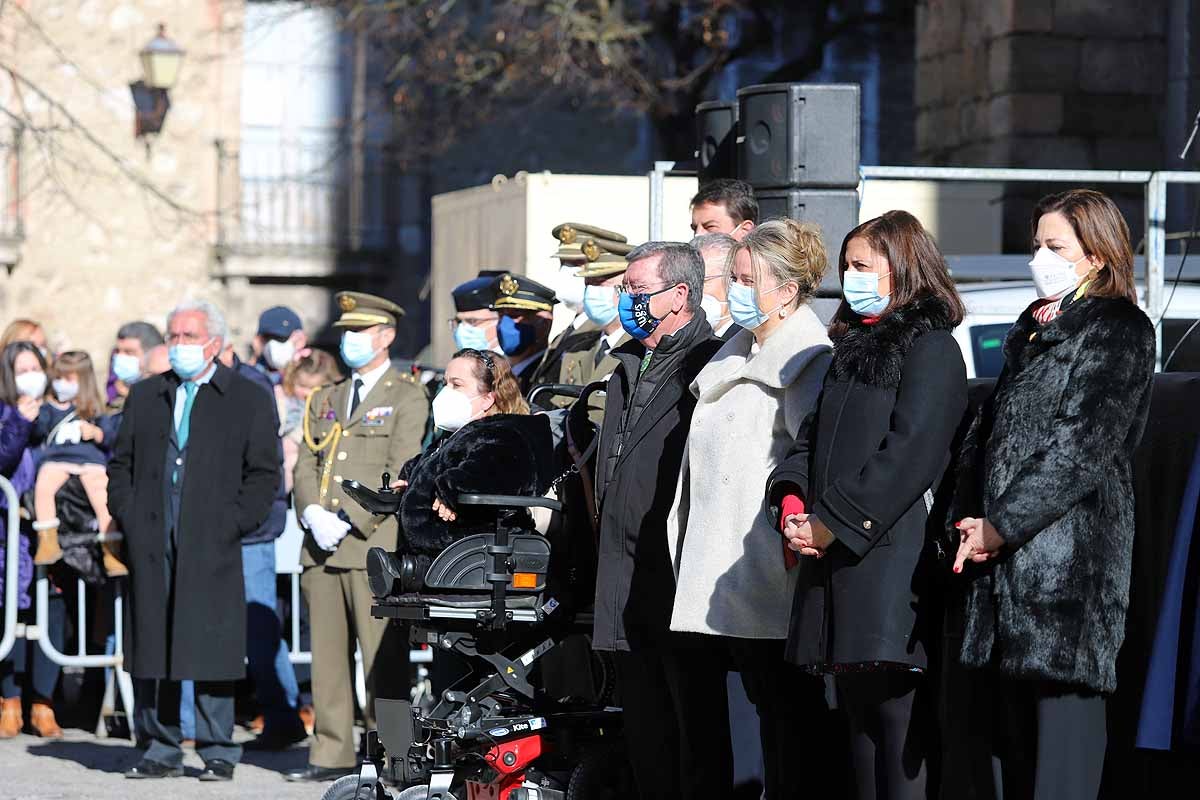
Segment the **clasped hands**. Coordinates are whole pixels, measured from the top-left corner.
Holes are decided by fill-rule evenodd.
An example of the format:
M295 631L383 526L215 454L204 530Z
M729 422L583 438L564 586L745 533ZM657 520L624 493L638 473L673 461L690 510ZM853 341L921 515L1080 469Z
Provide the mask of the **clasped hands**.
M815 515L801 513L788 515L785 519L784 535L787 540L788 547L802 555L819 559L824 557L826 550L835 538L826 525Z
M457 514L447 505L440 500L440 498L435 497L432 506L432 510L445 522L454 522L457 518ZM408 487L408 481L404 480L396 480L390 484L389 488L398 492L402 492Z
M311 504L304 509L302 516L303 520L311 532L316 543L324 551L333 552L348 533L351 525L333 512L327 510L316 504Z

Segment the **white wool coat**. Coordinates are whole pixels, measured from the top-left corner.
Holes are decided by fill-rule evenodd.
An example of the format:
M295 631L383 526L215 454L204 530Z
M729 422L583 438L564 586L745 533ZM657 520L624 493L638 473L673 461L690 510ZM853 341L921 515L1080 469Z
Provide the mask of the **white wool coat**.
M690 386L697 398L675 501L668 519L667 533L677 581L671 629L752 639L786 639L797 571L785 569L783 538L767 518L764 489L770 472L790 452L802 422L815 410L833 349L823 324L806 304L787 317L756 354L751 355L754 336L748 329L740 332L723 346Z

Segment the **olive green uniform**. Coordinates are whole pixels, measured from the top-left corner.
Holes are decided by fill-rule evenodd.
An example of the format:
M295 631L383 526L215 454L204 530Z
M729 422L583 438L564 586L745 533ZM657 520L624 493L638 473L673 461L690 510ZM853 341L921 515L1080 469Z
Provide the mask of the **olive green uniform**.
M339 482L350 478L377 489L383 472L396 476L404 463L419 452L429 413L429 404L423 387L389 367L348 416L353 378L314 391L306 410L306 433L294 472L294 497L298 514L313 503L331 512L344 512L352 527L333 552L323 551L306 531L301 558L301 584L309 610L315 727L308 763L325 768L353 767L357 762L353 730L355 714L353 656L356 641L361 650L368 697L364 713L368 729L372 727L377 675L407 674L404 660L408 644L382 620L371 617L372 597L366 582L366 553L373 546L395 551L398 539L398 522L394 516L373 516L346 495ZM387 663L378 674L374 669L377 657Z

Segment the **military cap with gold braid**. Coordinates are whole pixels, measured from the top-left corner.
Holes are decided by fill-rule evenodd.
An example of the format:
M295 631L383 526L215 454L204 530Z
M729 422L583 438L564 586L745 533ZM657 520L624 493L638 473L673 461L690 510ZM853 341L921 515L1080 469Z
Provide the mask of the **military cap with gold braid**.
M403 308L389 300L362 292L345 291L335 294L335 300L342 314L333 324L334 327L351 328L366 328L381 324L395 326L405 313Z
M556 300L554 292L543 285L525 276L505 273L495 279L495 301L493 307L496 311L509 310L551 311Z
M584 249L588 241L596 242L599 246L606 247L610 244L617 245L626 243L627 239L621 234L593 226L570 222L556 225L551 233L561 243L555 257L565 263L583 265L588 259Z
M626 271L628 264L625 257L634 249L633 245L625 243L610 242L603 246L594 241L590 240L584 243L583 248L587 257L587 261L576 273L578 277L588 279L607 278Z

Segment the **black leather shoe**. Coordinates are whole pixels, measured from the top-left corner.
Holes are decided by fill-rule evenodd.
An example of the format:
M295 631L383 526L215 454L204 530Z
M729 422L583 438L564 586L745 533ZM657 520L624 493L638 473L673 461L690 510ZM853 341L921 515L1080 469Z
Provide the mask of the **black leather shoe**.
M285 780L296 782L305 781L316 782L325 782L332 781L355 772L356 767L338 768L325 768L312 765L308 765L302 768L291 770L284 773Z
M222 759L211 759L205 765L205 767L198 777L200 781L210 782L221 781L231 781L234 773L235 764Z
M128 779L154 779L176 777L181 777L184 773L182 766L169 766L153 760L143 758L139 763L124 773L124 777Z

